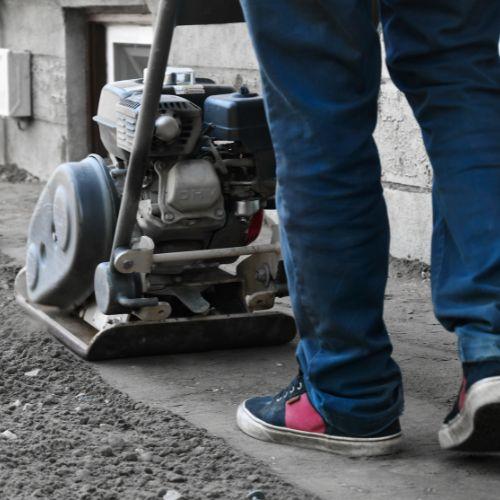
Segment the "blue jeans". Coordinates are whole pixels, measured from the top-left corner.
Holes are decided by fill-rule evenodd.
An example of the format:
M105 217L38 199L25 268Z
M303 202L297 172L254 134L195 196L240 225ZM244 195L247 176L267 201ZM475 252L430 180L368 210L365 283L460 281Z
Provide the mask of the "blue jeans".
M389 239L388 219L380 180L381 168L373 134L376 123L381 67L380 40L371 18L371 0L241 0L261 68L266 107L277 158L278 191L277 200L282 227L282 244L294 312L301 337L297 355L312 402L329 423L344 433L367 436L382 430L402 413L403 401L400 369L391 357L392 348L383 319L383 302L387 276ZM404 92L421 127L434 172L434 227L432 257L432 289L436 315L444 327L457 333L462 362L500 360L500 63L499 58L500 0L381 0L380 10L389 69L396 85Z

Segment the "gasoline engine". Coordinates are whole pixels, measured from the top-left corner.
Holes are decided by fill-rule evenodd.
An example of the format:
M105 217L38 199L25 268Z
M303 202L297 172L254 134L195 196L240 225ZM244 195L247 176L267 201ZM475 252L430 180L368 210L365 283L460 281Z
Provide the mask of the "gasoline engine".
M26 268L18 282L20 301L32 312L52 326L59 338L82 356L93 359L163 352L177 352L284 342L294 336L293 319L278 312L256 313L273 307L275 297L286 295L286 282L280 257L277 227L265 214L265 208L273 208L275 185L275 161L262 98L243 86L238 90L196 77L190 69L168 68L156 113L153 136L145 163L130 247L120 247L113 244L127 181L127 176L144 97L144 79L110 83L103 88L96 118L102 143L109 154L104 158L93 154L82 161L59 166L46 185L33 215L29 231ZM269 241L254 245L260 234Z

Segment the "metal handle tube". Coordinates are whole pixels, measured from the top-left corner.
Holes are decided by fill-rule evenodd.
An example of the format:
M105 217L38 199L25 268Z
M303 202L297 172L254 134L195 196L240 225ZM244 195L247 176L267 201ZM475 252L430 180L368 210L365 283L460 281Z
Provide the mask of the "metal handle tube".
M148 69L141 108L129 163L114 237L112 254L110 259L113 263L113 255L116 248L121 247L129 248L135 224L140 196L157 115L173 34L176 24L176 18L178 6L178 0L160 0L157 16L156 26L148 63Z
M153 255L153 263L161 263L174 264L182 262L191 261L215 259L219 258L221 259L225 258L267 253L280 253L280 246L279 242L274 244L254 245L243 247L236 247L221 249L216 249L189 251L176 252L156 254Z

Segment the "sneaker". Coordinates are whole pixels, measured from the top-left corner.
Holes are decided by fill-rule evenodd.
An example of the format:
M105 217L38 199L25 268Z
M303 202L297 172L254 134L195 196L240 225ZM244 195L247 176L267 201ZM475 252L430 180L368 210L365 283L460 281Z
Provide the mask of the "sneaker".
M310 402L305 387L302 376L298 375L289 386L273 397L257 397L246 400L239 407L237 413L237 424L243 432L257 439L283 444L325 451L348 456L371 456L391 454L399 451L401 444L401 431L398 419L378 434L370 437L359 437L346 435L334 429L326 423Z
M444 449L472 452L491 452L500 451L500 362L485 362L481 363L465 363L463 367L464 375L458 397L452 410L446 418L438 434L440 446Z

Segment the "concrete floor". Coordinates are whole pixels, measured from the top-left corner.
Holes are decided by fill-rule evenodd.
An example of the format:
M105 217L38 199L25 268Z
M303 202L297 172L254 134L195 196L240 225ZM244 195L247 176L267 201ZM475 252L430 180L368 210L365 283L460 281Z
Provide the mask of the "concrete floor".
M298 486L325 499L390 499L497 499L500 488L500 458L496 456L477 457L442 452L437 445L436 432L454 397L459 384L460 367L456 359L454 335L443 331L432 315L428 283L414 278L392 276L387 289L386 319L395 347L395 356L402 366L406 391L406 410L402 423L406 439L405 450L398 456L373 459L350 459L322 453L258 442L240 433L235 426L234 414L240 401L251 395L272 393L286 385L295 373L294 346L249 350L122 360L96 363L95 367L108 383L139 401L174 411L194 423L227 440L229 444L267 463L270 468ZM27 221L38 187L24 185L0 186L0 219L2 251L22 261L22 243Z

